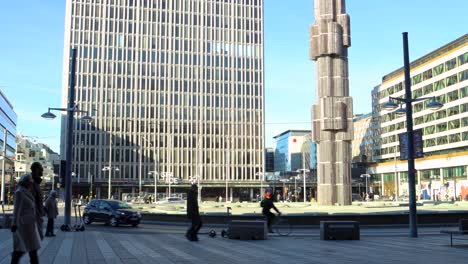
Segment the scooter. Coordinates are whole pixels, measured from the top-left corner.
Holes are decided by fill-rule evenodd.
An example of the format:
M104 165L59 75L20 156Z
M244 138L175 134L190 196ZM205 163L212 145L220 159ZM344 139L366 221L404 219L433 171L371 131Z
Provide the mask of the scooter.
M72 228L73 229L76 231L83 231L85 230L85 226L83 221L80 208L81 206L81 204L74 204L75 216L75 223ZM78 215L77 212L77 206L78 208Z

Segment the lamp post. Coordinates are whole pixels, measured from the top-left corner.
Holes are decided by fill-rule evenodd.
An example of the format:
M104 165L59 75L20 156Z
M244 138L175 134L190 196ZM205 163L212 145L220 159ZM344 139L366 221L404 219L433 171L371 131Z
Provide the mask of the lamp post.
M418 237L417 226L417 215L416 200L415 179L414 144L413 135L413 116L412 103L420 101L431 100L426 107L432 110L437 110L443 107L441 103L436 101L434 97L416 98L412 98L409 54L408 43L408 33L403 31L404 71L404 76L405 98L390 97L390 100L381 106L386 110L394 110L399 106L393 101L396 101L406 106L406 112L401 106L396 112L396 114L406 114L408 148L408 174L409 196L409 226L410 224L409 236L414 238Z
M306 172L310 172L310 170L306 169L303 167L303 169L299 169L295 172L301 173L302 171L303 177L303 189L304 187L303 194L303 202L306 203ZM305 165L304 158L303 160L303 166Z
M102 171L109 171L108 186L108 199L111 199L111 174L112 170L119 171L119 168L117 167L107 166L103 168L102 167Z
M366 197L368 197L368 178L369 178L372 176L368 174L362 174L361 173L360 178L365 178L365 189Z
M41 115L44 119L53 119L57 116L50 112L52 110L63 111L67 113L67 124L66 147L66 157L65 180L65 203L64 224L61 229L64 231L70 231L71 217L71 208L72 186L71 180L72 164L73 129L74 117L74 113L79 112L86 113L88 112L79 110L75 102L75 79L76 57L76 48L71 49L69 66L70 65L69 77L69 81L68 86L69 86L68 95L68 104L67 108L49 108L47 112ZM92 121L92 119L87 113L86 116L80 118L85 121Z

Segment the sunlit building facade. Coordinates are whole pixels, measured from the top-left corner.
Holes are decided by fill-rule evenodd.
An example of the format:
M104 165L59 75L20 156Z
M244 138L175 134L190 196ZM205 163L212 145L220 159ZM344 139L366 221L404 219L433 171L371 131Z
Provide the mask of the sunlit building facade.
M465 35L416 60L411 63L412 94L413 98L432 97L445 105L440 110L432 111L426 107L430 100L413 103L413 121L415 130L421 129L423 136L424 157L416 159L417 190L421 199L453 199L468 198L468 46L468 35ZM379 162L369 169L376 187L384 196L390 196L394 193L405 197L408 193L407 165L406 160L400 161L400 151L398 135L406 132L406 116L400 117L379 107L391 97L404 97L404 75L402 68L383 77L382 83L372 91L375 126L380 137L375 143L374 155Z
M80 109L94 113L95 120L91 125L75 122L73 153L73 171L83 179L94 182L98 196L102 185L106 195L107 178L112 176L113 193L119 196L123 192L135 192L137 187L141 185L144 191L152 191L156 174L159 187L166 188L169 177L179 178L182 186L187 187L191 178L200 177L204 192L212 188L224 187L226 180L234 187L259 186L260 172L264 171L265 158L264 147L264 93L263 30L263 0L234 0L230 1L212 0L107 0L97 1L67 0L63 79L63 105L66 105L70 48L77 48L76 101ZM62 129L62 154L65 146L65 125ZM106 171L101 170L106 167L117 168Z

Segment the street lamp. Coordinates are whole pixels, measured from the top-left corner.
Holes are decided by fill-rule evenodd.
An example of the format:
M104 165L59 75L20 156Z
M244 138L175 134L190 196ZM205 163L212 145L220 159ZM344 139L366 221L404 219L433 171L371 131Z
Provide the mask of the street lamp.
M412 103L420 101L431 100L426 107L432 110L437 110L443 107L442 103L436 101L434 97L412 98L411 85L410 67L408 43L408 33L403 31L403 41L404 63L404 76L405 98L400 98L390 97L390 100L382 105L383 109L391 111L397 108L399 104L406 104L406 110L407 135L408 145L408 174L409 196L409 218L410 230L409 237L417 237L417 216L416 201L415 178L415 171L413 136L413 116Z
M119 171L121 170L117 167L105 166L107 167L102 168L102 171L109 171L108 188L108 199L111 199L111 171L113 170L118 172Z
M74 113L79 112L86 113L86 115L82 117L82 120L87 121L91 121L92 119L87 113L88 112L79 110L75 102L75 80L76 58L76 49L72 48L70 53L69 64L70 65L68 89L68 104L67 108L49 108L47 112L41 115L44 119L53 119L57 116L50 111L53 110L62 111L67 113L67 124L66 147L66 157L65 180L65 210L64 217L65 215L64 224L60 230L66 231L70 231L71 217L71 207L72 185L71 181L72 159L73 133Z
M368 174L362 174L361 173L360 178L365 178L366 184L365 189L366 189L365 193L366 191L366 197L368 197L368 178L369 178L372 176Z

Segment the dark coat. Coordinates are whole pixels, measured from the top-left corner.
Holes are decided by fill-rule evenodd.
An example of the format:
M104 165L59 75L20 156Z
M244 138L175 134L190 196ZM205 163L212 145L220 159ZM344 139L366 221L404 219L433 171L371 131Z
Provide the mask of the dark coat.
M273 202L273 199L269 199L265 198L265 199L261 201L262 213L264 214L270 212L271 209L274 209L278 214L279 212L279 211L275 206Z
M15 194L14 207L12 223L17 226L17 230L13 234L13 242L14 250L17 251L27 252L39 249L41 241L37 227L36 211L34 198L31 192L23 187L19 187Z
M31 187L31 191L34 197L36 206L36 215L37 219L36 219L39 224L43 224L43 216L45 215L44 208L43 204L44 204L43 200L43 196L40 185L42 179L33 177L34 182Z
M192 188L188 191L187 198L187 216L189 219L198 218L200 217L199 212L198 199L198 195L196 191Z
M55 197L49 196L46 200L45 205L47 217L49 219L54 219L58 216L58 212L57 201Z

